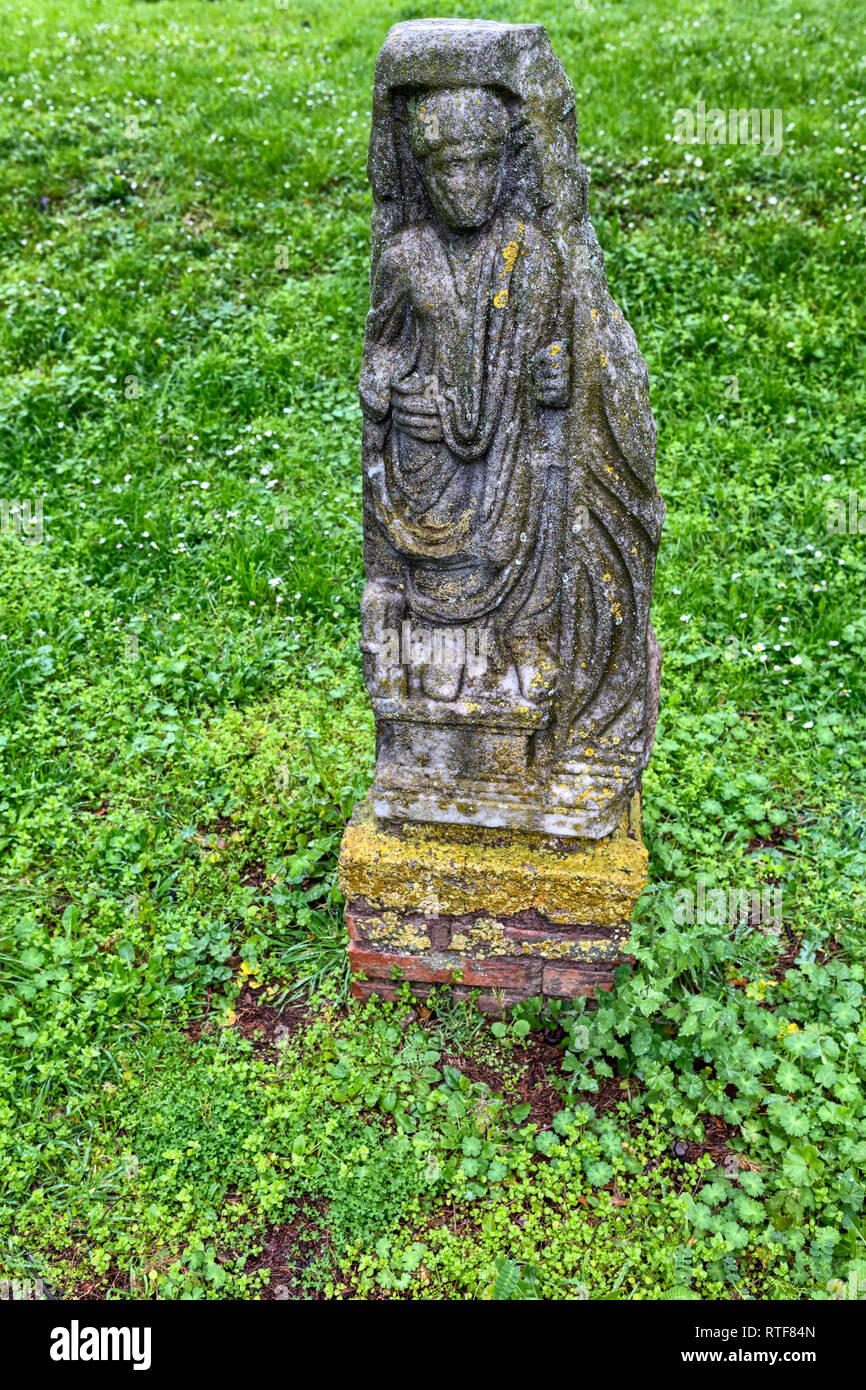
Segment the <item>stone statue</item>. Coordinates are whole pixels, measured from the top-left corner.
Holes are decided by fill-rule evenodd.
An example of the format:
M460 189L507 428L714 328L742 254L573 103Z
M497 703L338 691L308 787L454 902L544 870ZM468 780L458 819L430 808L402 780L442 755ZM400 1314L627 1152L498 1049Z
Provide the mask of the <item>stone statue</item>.
M394 26L377 60L369 164L374 199L371 288L362 370L365 571L362 622L363 671L377 722L377 761L371 808L379 819L506 828L599 839L619 827L649 758L658 708L660 653L648 615L664 506L654 482L656 432L649 404L647 371L631 329L607 292L602 255L587 214L587 175L579 160L573 90L542 26L425 19Z

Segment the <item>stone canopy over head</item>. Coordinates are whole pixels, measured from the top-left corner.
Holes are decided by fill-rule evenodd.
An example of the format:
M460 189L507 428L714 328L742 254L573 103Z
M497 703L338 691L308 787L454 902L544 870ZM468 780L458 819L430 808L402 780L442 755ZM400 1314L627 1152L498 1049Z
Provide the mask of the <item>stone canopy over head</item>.
M428 217L430 197L422 164L436 148L435 122L421 132L411 114L422 106L440 118L440 132L456 133L472 102L482 115L472 137L491 141L503 134L505 166L497 193L499 209L520 219L540 218L554 229L584 228L594 256L598 249L587 218L587 175L577 155L574 91L542 25L447 19L400 22L391 29L377 59L368 165L374 200L371 269L375 267L385 239L397 229ZM474 90L475 98L454 97Z

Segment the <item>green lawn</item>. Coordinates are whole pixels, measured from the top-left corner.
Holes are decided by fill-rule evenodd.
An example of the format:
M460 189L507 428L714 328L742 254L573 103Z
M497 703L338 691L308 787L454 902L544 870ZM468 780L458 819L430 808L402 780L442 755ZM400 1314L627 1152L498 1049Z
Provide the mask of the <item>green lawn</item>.
M866 535L827 529L833 499L862 498L866 532L863 166L866 103L862 14L856 4L636 3L267 4L265 0L14 0L5 6L0 89L0 493L5 500L0 628L2 911L0 918L0 1275L108 1297L823 1298L866 1279L864 978ZM577 90L582 152L612 292L633 324L650 369L666 520L652 616L664 650L662 715L644 791L652 886L639 906L633 946L642 968L597 1009L524 1007L496 1028L447 1002L407 1022L408 1006L348 1006L336 853L344 820L372 774L372 731L357 651L361 581L359 360L367 298L369 195L364 171L374 57L392 21L436 12L544 22ZM784 148L676 144L675 111L706 105L783 110ZM782 890L783 924L680 924L682 896L709 888ZM16 535L10 501L42 498L42 534Z

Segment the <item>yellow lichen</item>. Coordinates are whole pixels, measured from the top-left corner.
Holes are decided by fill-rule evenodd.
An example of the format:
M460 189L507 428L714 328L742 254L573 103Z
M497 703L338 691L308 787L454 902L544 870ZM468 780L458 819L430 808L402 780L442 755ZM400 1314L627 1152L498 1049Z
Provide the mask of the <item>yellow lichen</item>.
M340 855L340 886L347 899L364 898L375 908L417 913L435 902L437 914L462 916L482 909L496 918L534 909L553 922L568 924L591 923L606 927L628 922L634 905L647 880L647 853L640 836L640 805L636 795L629 814L615 832L601 840L550 837L537 833L469 826L404 823L397 835L376 819L369 802L359 803L344 835Z

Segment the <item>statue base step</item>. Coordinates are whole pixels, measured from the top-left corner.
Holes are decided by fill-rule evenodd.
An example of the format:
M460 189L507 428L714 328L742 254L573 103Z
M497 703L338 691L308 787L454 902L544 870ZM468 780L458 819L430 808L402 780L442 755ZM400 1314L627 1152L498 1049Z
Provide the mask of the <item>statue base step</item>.
M452 823L496 829L528 829L546 837L570 837L596 840L607 838L616 830L628 785L617 775L606 776L597 771L560 774L539 785L526 776L521 783L513 777L442 775L425 774L422 781L416 772L401 777L388 767L378 768L370 796L375 815L384 822L421 821L436 824Z
M390 712L380 741L375 775L369 798L375 815L382 821L472 825L486 828L527 830L547 836L602 839L616 832L635 780L635 754L623 751L619 762L605 763L599 758L549 763L534 744L545 737L546 714L538 708L524 703L509 710L490 709L482 719L478 703L449 707L448 722L443 722L442 706L415 699L398 715L391 708L394 702L374 701L377 719Z
M625 952L632 909L647 880L647 853L641 838L639 796L635 796L619 827L603 839L562 838L527 831L388 820L376 816L371 799L358 804L342 839L339 882L345 896L353 995L394 997L401 979L421 998L437 986L448 985L456 998L477 994L479 1008L497 1014L520 1000L539 995L569 999L611 987L617 967L632 962Z

